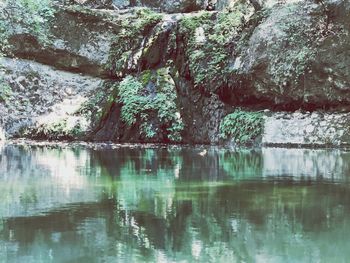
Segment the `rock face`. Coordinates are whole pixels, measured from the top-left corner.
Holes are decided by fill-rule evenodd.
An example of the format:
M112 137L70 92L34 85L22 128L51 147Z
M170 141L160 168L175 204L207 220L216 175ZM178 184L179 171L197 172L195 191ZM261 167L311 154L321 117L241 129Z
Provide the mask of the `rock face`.
M51 65L59 69L96 76L108 76L109 70L107 66L110 54L114 36L122 29L121 24L124 19L133 14L126 12L120 13L110 10L96 10L82 9L76 6L70 7L55 7L54 15L43 27L40 31L35 31L26 24L17 24L14 20L10 25L8 40L10 47L10 54L14 57L33 60L44 64Z
M10 45L8 55L21 60L4 59L3 64L8 72L3 76L12 93L30 101L12 105L15 96L9 96L11 104L2 100L0 111L11 116L1 121L8 135L18 134L20 127L28 128L27 136L56 138L57 132L53 136L52 127L39 123L37 117L44 114L57 112L53 105L57 103L69 104L76 94L84 98L76 103L83 106L70 111L66 115L77 117L87 116L87 123L75 128L66 121L63 126L74 133L84 126L82 139L101 140L110 140L122 142L171 142L215 144L231 142L236 140L223 141L220 135L220 124L225 116L239 107L247 111L271 110L265 120L265 130L260 138L264 144L347 145L350 141L348 123L350 107L350 37L350 3L345 0L327 0L320 3L314 0L264 1L224 0L212 1L196 0L152 1L100 0L75 1L81 7L60 5L55 7L54 17L45 24L45 39L26 24L14 21L8 37ZM38 110L33 109L34 102L29 100L37 93L41 95ZM16 118L26 119L17 127L13 126ZM256 2L265 9L258 12L252 2ZM163 83L171 83L171 88L165 91ZM27 71L27 67L31 68L38 81ZM36 118L28 117L29 112L33 112ZM122 98L137 98L133 102ZM68 138L77 138L75 134L69 134ZM300 109L305 113L292 113ZM192 12L206 9L213 11ZM49 88L44 90L44 81ZM55 90L64 96L55 95ZM181 116L181 125L176 119ZM50 72L48 77L42 72ZM169 103L163 98L169 98Z
M346 8L344 0L340 5L329 5L326 10L321 6L309 1L301 3L274 8L265 21L256 27L248 42L248 46L242 57L242 66L238 71L238 75L244 78L246 84L245 89L251 89L250 95L259 100L266 99L270 104L285 105L292 109L303 107L325 107L350 104L348 95L350 90L349 73L349 51L350 41L346 18L340 14L341 10L349 8L349 3Z
M292 114L280 112L266 118L265 123L264 136L263 134L262 143L266 145L273 146L284 145L288 144L292 146L304 145L307 146L320 146L324 145L331 146L333 145L338 146L349 146L350 138L350 128L349 124L350 120L350 113L330 113L320 112L306 113L296 112Z
M88 76L84 76L61 71L48 66L31 61L14 59L2 59L1 63L4 71L1 73L1 77L7 84L10 91L8 96L0 103L1 121L8 137L24 135L26 132L30 132L28 128L36 129L36 132L31 134L45 137L45 132L49 137L52 132L60 133L64 137L68 138L73 129L77 129L85 133L89 130L89 118L83 114L79 114L78 110L88 99L92 92L96 93L103 81L99 79ZM39 132L40 128L44 129Z

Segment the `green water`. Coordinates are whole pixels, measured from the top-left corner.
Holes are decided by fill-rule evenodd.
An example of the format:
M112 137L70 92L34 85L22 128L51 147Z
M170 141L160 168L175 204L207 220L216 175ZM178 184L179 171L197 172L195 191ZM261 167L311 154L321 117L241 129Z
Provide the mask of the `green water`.
M268 149L257 151L229 151L210 148L204 156L198 154L203 149L189 148L150 148L126 147L115 149L95 149L78 146L72 147L44 146L3 146L0 150L0 262L224 262L350 262L350 152L338 150Z

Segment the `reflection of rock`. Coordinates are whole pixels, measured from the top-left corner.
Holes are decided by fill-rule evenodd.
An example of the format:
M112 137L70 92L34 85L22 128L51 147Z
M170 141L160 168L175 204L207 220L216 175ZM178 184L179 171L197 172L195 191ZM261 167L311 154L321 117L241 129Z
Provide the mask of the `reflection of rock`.
M320 179L340 181L348 181L347 175L350 173L350 153L345 151L337 150L326 150L304 149L294 149L272 148L262 148L263 162L263 167L262 174L265 178L271 176L271 178L278 176L291 176L295 179L304 179L313 180Z
M90 160L89 154L84 150L79 150L79 155L72 149L66 149L62 152L56 148L51 149L43 147L33 148L24 146L18 147L10 146L6 146L1 150L0 157L0 192L6 196L0 206L0 214L4 217L16 217L30 214L34 215L42 213L48 210L84 201L95 201L99 193L93 191L93 184L90 183L88 177L82 175L80 170L87 166Z

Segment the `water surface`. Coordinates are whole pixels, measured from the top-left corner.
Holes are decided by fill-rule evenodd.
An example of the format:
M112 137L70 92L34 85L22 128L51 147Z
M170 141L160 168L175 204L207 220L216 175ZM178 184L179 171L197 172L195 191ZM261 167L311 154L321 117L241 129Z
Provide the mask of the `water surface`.
M0 148L0 262L235 262L347 262L350 257L350 152L338 150L276 149L228 151L212 148L203 156L199 154L203 149L191 148L161 148L123 147L115 149L97 149L80 146L73 147L9 145Z

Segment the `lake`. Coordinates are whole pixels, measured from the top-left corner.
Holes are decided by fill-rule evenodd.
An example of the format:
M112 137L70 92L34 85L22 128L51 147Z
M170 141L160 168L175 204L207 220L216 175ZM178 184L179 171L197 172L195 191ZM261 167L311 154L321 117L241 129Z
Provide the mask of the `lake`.
M0 262L214 262L348 262L350 255L350 152L343 150L326 150L265 148L258 150L229 150L208 147L206 154L201 147L175 147L99 145L21 145L0 145Z

